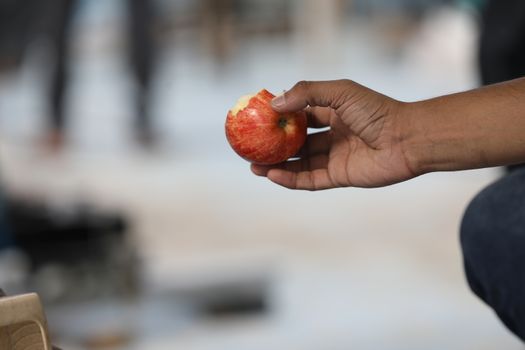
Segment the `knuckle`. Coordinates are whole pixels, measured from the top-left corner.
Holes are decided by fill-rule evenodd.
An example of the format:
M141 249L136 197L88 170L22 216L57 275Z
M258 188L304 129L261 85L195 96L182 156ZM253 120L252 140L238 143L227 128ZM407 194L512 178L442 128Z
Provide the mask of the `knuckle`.
M343 86L346 86L353 85L356 83L353 80L349 79L341 79L337 82Z
M344 105L348 101L353 99L358 91L357 84L353 81L348 79L344 79L339 81L338 82L337 88L334 92L334 105L338 108Z
M311 83L310 81L302 80L303 81L299 81L295 86L294 89L297 89L302 92L306 92L310 89Z
M348 79L344 79L339 81L338 82L338 90L345 93L345 94L349 94L351 92L356 91L357 85L353 80Z

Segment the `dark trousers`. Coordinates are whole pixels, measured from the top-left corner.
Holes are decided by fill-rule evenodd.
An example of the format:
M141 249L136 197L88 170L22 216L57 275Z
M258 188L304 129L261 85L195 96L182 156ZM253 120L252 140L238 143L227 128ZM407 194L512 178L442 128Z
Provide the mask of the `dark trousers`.
M136 105L136 126L140 128L150 128L149 116L147 111L150 85L155 57L155 48L153 34L153 23L154 19L153 6L151 0L127 0L128 10L128 34L129 58L137 89L135 101ZM64 102L66 89L68 84L71 59L70 47L71 43L72 21L77 0L60 0L54 2L56 7L53 16L54 21L50 31L51 43L54 59L53 75L50 89L51 111L50 128L60 130L64 129L66 122L64 111Z
M508 174L479 193L468 206L461 225L461 242L464 258L464 262L467 280L473 292L492 308L507 327L525 342L525 168L521 168Z

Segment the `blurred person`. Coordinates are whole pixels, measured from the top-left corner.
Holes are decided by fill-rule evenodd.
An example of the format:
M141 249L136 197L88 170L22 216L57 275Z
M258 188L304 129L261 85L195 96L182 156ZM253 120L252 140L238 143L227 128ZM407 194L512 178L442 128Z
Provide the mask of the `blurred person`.
M70 79L72 29L76 6L80 1L74 0L56 0L52 2L41 2L37 0L0 0L0 70L17 68L20 63L28 45L33 39L43 36L48 40L51 59L51 79L48 92L49 105L50 109L49 113L47 142L52 149L60 149L64 142L64 136L67 125L64 107L67 89ZM151 145L154 140L149 110L150 90L155 58L155 48L153 34L153 26L154 22L153 5L151 0L126 0L128 12L127 30L128 36L128 55L136 86L136 96L133 100L136 112L134 123L137 140L144 145Z
M520 77L525 76L525 2L518 0L506 0L502 1L490 0L485 4L482 14L482 27L480 40L479 57L481 76L483 84L492 84Z
M352 186L369 188L391 185L431 172L461 170L515 164L525 161L525 77L464 92L411 103L402 102L385 96L349 80L318 82L301 82L271 102L277 112L292 112L306 109L310 127L329 129L309 135L297 159L270 166L252 164L252 171L257 175L266 177L277 184L291 189L318 190ZM525 169L520 169L505 176L482 191L471 201L463 217L460 234L467 280L472 290L493 309L506 326L525 342L525 217Z
M0 0L0 70L4 71L15 68L20 64L24 52L25 46L31 34L31 24L33 20L30 12L25 9L23 5L28 5L28 7L32 7L34 0L26 0L27 4L22 4L16 0Z
M502 1L490 0L484 6L482 13L482 23L479 50L479 63L481 76L481 80L484 85L496 83L525 76L525 2L520 0L508 0ZM507 167L510 171L523 165L515 165Z
M128 36L128 54L132 71L136 84L136 95L134 99L136 114L134 123L137 140L144 146L150 146L154 142L154 138L149 111L150 90L155 56L155 51L153 33L153 7L150 0L127 0L128 16L127 30ZM78 1L74 0L59 0L55 2L56 10L50 32L50 43L53 59L51 86L50 93L51 112L49 123L48 143L52 148L60 149L64 142L64 135L67 123L64 108L65 93L70 79L72 28L75 7Z

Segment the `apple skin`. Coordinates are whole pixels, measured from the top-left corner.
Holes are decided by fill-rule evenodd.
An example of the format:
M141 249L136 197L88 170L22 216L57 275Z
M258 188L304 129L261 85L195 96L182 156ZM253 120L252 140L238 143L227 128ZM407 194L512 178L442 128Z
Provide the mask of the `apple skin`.
M237 154L248 161L257 164L266 165L277 164L285 161L296 154L303 145L307 134L307 117L304 111L280 114L272 109L270 102L276 96L264 89L250 98L247 105L236 112L229 111L226 118L225 129L228 142Z

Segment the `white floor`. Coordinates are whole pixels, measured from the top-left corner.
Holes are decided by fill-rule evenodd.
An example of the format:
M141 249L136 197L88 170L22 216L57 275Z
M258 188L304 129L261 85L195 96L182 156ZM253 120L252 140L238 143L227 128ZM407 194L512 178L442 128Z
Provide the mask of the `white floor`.
M399 99L414 100L474 87L476 82L472 53L475 36L472 19L463 13L445 10L432 15L401 47L392 47L373 23L352 21L343 27L336 50L325 55L300 39L262 39L241 43L235 56L226 67L217 67L199 46L191 45L188 35L175 38L173 49L165 53L165 64L157 83L156 121L163 141L159 151L150 155L134 145L130 136L130 109L125 105L129 94L119 56L114 49L103 53L97 49L105 40L90 42L93 33L81 37L70 100L71 128L69 149L57 157L42 151L38 142L43 103L35 77L42 73L29 61L21 75L2 80L0 88L0 148L3 176L12 190L41 195L56 201L66 201L81 197L102 206L123 208L134 216L136 239L144 260L147 289L156 292L183 285L193 285L212 279L236 278L253 272L268 274L273 282L272 295L273 311L266 317L224 321L197 321L170 329L168 312L154 313L155 307L142 315L140 336L130 345L130 349L367 349L523 349L523 345L504 329L493 313L471 294L464 280L458 243L458 227L464 208L473 194L498 176L496 169L429 175L399 185L376 190L345 189L314 193L287 191L249 173L248 165L230 150L223 133L224 114L239 96L265 87L277 93L301 79L351 78Z

